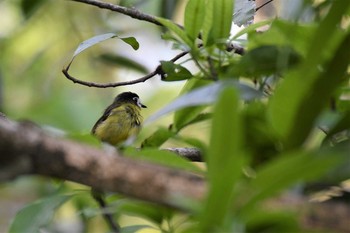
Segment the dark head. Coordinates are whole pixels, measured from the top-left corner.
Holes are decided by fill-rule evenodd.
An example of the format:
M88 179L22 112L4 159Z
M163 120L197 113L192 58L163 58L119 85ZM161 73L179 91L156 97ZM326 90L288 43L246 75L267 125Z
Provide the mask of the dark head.
M114 103L132 103L140 107L141 108L147 108L146 106L142 104L140 100L138 95L134 93L130 92L123 92L115 97Z

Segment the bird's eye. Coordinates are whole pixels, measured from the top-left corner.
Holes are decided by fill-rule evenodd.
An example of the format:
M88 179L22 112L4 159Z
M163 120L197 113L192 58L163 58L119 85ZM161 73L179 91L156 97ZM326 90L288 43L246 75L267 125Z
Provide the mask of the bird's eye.
M133 100L137 103L138 102L138 98L137 97L133 97Z

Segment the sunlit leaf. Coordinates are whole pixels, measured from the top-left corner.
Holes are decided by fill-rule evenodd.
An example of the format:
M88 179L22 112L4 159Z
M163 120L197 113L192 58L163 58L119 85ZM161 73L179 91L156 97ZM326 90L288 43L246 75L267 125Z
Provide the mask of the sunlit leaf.
M214 1L210 0L208 0L207 2L206 0L205 15L202 27L202 40L204 45L209 45L214 42L210 36L211 29L213 24L214 12Z
M115 202L111 202L111 205L115 205L116 207L115 208L118 213L121 213L126 215L133 216L141 217L148 220L152 221L154 223L158 224L162 222L163 218L163 213L166 209L162 208L164 207L157 206L151 203L149 203L138 201L134 201L126 199L122 199Z
M159 147L164 143L170 138L176 134L172 131L168 129L164 128L158 128L153 134L147 138L142 142L142 147Z
M232 39L234 40L245 34L252 32L256 32L256 28L257 29L263 26L271 24L272 20L264 20L266 21L261 21L250 25L246 27L240 31L236 34L234 36Z
M187 5L186 7L185 14L185 21L184 23L186 32L192 40L195 40L198 36L202 26L205 15L206 0L190 0Z
M231 27L232 23L233 12L234 2L233 0L215 0L216 1L213 1L214 5L213 8L214 12L213 16L213 23L211 29L211 35L214 41L227 38L230 34Z
M192 48L196 48L195 47L192 40L188 37L185 31L173 22L169 20L161 18L158 17L157 20L163 25L167 28L174 33L188 46Z
M122 227L120 230L121 233L134 233L139 231L140 230L147 229L151 229L155 230L157 229L149 225L132 225L130 226Z

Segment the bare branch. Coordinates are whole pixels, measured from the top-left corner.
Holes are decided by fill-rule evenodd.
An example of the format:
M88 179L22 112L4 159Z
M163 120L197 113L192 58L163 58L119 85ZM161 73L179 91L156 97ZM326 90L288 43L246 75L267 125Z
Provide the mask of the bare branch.
M201 200L204 196L206 191L206 184L202 177L193 173L178 170L158 165L143 161L139 161L124 157L119 152L109 153L93 147L49 135L33 124L25 123L18 123L0 118L0 181L5 181L23 174L36 174L68 180L91 186L97 190L116 192L128 196L176 208L187 209L175 200L183 199Z
M156 69L152 72L138 79L123 82L109 83L102 84L93 82L89 82L77 79L69 74L68 71L70 67L71 63L65 68L62 71L66 78L70 80L74 83L77 83L86 86L90 87L105 88L123 86L144 82L153 77L156 75L161 75L161 77L164 73L162 69L161 65L158 65ZM189 52L185 51L177 55L169 61L175 62L182 57L188 54L188 53Z
M260 6L255 9L255 13L256 12L265 6L273 1L274 0L270 0L264 3Z
M87 4L96 6L103 9L107 9L113 11L132 17L132 18L152 23L156 25L162 26L162 24L157 20L155 16L149 15L141 12L136 9L132 8L123 7L118 5L113 4L94 0L73 0L71 1L79 2Z

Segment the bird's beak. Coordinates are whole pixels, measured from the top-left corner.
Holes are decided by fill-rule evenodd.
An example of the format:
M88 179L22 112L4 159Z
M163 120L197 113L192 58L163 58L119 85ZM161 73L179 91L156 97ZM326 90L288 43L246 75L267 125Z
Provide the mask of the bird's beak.
M147 108L147 106L145 106L145 105L141 103L140 99L138 97L137 101L137 105L141 108Z

